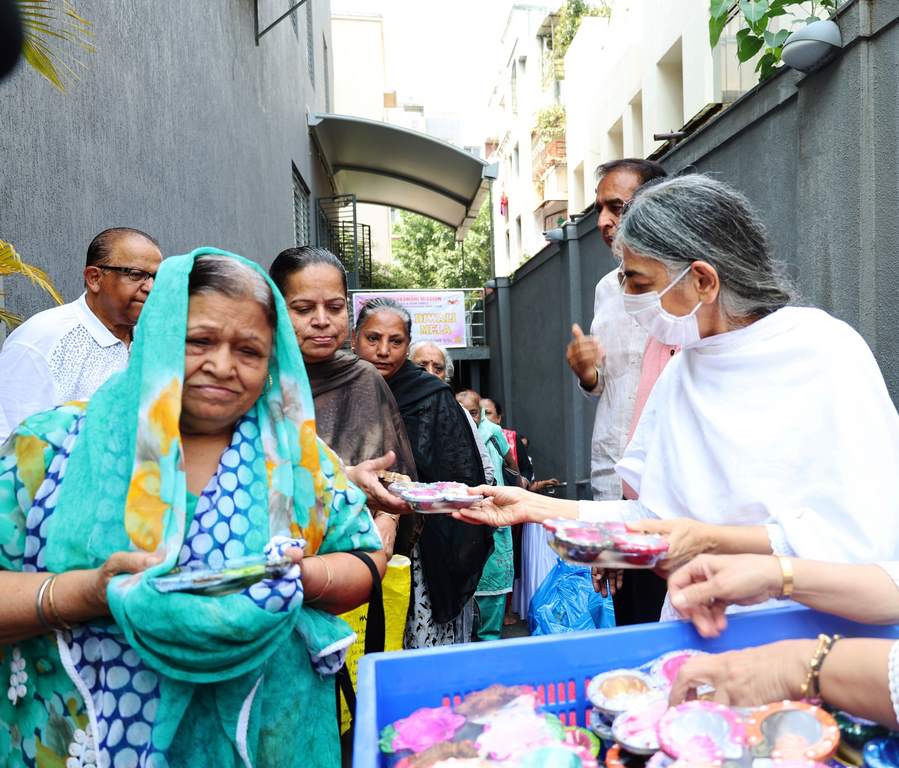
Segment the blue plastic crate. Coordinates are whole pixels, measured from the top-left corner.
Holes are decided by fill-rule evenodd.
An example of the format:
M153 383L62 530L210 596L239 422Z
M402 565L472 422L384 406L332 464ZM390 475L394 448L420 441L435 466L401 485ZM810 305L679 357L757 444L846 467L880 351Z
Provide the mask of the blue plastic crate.
M357 707L353 768L379 768L382 764L377 741L381 728L421 707L435 707L447 702L457 703L466 693L497 683L509 685L528 684L543 692L546 708L565 721L583 726L590 704L586 697L586 683L597 673L613 668L638 666L672 650L692 648L716 653L791 638L815 638L820 631L851 636L899 638L899 626L879 627L859 624L802 608L786 608L778 610L758 611L729 617L729 626L721 638L702 640L688 622L670 622L596 631L370 655L361 658L358 670Z

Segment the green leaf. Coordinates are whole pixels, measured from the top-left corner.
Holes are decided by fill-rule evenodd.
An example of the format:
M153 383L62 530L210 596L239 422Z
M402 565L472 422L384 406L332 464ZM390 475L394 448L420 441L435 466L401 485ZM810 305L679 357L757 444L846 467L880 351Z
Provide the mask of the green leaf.
M767 31L764 34L765 45L770 48L777 48L781 47L786 39L790 34L789 30L784 29L774 33Z
M780 55L781 49L777 48L774 52L770 51L765 53L760 59L755 69L759 74L759 81L763 82L772 76L777 70L777 65L780 61Z
M734 0L711 0L710 7L710 15L712 19L720 19L728 16L730 8L733 6Z
M740 0L740 8L742 13L751 24L757 24L766 14L769 7L769 0Z
M743 29L738 32L736 36L738 48L738 58L741 63L750 60L762 47L764 43L763 38L753 35L749 29Z
M711 17L709 20L709 36L710 46L713 50L718 43L721 35L728 21L727 16L717 18Z

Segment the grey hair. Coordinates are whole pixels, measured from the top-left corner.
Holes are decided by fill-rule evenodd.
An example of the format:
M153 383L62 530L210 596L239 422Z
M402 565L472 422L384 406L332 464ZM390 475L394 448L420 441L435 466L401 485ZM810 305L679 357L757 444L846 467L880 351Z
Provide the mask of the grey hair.
M441 345L432 341L426 340L420 340L413 342L410 346L408 356L411 361L417 352L428 347L432 347L441 353L444 359L445 371L445 380L449 381L453 378L455 370L453 360L448 349Z
M749 317L760 317L770 314L794 301L794 290L771 255L764 225L747 199L729 185L699 173L660 181L641 189L633 199L619 223L613 249L620 261L623 245L638 254L663 262L673 277L694 261L702 260L712 265L718 273L720 284L719 304L726 318L733 322Z
M188 295L219 293L234 299L250 299L256 301L264 310L270 326L274 329L277 324L277 315L274 296L269 284L262 274L235 259L215 254L199 255L195 260L189 278Z
M373 315L382 311L386 311L391 312L399 316L402 320L406 329L407 337L410 341L412 334L411 329L412 323L411 316L407 309L396 301L386 297L377 297L366 302L360 309L355 326L357 331L362 328L366 321Z

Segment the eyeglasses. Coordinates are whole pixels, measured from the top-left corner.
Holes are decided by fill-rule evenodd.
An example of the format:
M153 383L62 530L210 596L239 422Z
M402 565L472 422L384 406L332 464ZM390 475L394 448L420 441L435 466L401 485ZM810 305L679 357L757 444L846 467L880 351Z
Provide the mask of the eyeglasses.
M155 280L157 273L130 267L110 266L102 265L98 267L102 270L117 272L126 276L129 281L133 283L142 283L152 279Z

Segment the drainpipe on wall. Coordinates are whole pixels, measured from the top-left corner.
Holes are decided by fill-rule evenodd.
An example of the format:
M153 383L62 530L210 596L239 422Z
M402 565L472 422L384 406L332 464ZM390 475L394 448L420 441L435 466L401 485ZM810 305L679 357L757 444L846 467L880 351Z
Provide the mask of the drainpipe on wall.
M512 348L511 317L509 295L511 280L507 277L495 277L497 309L499 323L501 387L505 414L505 420L507 424L515 424L514 407L512 396Z
M563 399L565 406L564 420L566 437L565 462L565 479L567 483L567 498L578 499L578 481L581 468L586 463L585 422L586 418L585 399L580 390L577 378L566 369L567 382ZM577 222L569 221L563 225L564 238L561 253L563 261L563 308L564 316L562 349L568 341L571 325L576 322L581 322L581 265L577 227Z

